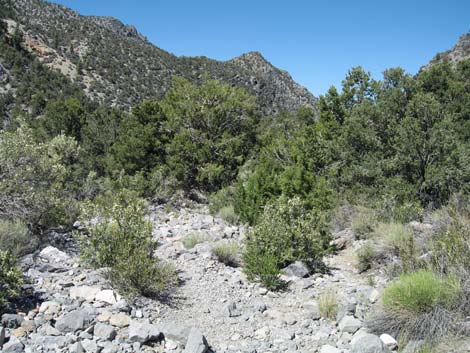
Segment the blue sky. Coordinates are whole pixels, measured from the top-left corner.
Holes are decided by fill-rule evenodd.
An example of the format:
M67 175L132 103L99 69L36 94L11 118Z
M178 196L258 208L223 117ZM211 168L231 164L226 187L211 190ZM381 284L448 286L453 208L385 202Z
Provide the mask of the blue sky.
M426 0L356 0L292 0L288 1L268 0L69 0L53 0L87 15L104 15L113 16L128 24L132 24L154 44L177 55L192 56L201 55L220 60L226 60L249 51L259 51L274 65L288 71L296 81L305 86L316 95L323 94L332 85L339 85L350 67L360 65L379 79L384 69L399 66L414 74L438 52L450 49L461 35L470 31L470 0L448 0L442 1Z

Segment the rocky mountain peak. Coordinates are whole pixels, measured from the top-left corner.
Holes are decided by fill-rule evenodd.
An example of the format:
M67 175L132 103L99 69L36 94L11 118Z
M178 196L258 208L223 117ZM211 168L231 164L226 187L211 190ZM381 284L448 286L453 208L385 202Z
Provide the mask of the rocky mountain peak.
M140 39L146 41L146 37L139 33L134 25L127 25L123 23L117 19L113 17L105 16L89 16L87 17L100 26L104 27L116 34L125 37Z
M453 66L462 61L470 58L470 32L461 36L453 48L449 50L442 53L437 54L427 65L423 66L422 71L427 69L434 64L443 62L447 61L451 63Z

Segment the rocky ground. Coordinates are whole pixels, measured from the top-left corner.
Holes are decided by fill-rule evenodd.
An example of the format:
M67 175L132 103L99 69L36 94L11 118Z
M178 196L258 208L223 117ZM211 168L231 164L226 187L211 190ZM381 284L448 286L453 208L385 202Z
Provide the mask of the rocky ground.
M163 207L152 208L151 219L154 224L154 236L160 242L159 256L174 263L177 268L181 283L170 298L162 302L145 299L130 303L123 299L107 284L101 272L83 267L78 258L72 240L62 235L57 235L59 245L47 247L21 260L31 282L27 287L30 295L22 304L22 310L16 314L3 314L0 338L4 352L173 352L177 353L234 352L252 353L259 352L351 353L386 352L396 349L397 344L392 337L385 335L380 337L366 333L364 320L370 307L378 300L383 281L379 278L368 279L356 273L350 249L325 259L331 270L330 274L308 276L299 263L286 270L285 279L290 283L285 291L274 293L247 281L241 269L225 266L213 257L211 250L217 242L240 241L245 234L245 229L228 225L222 220L208 215L207 210L202 207L169 212ZM330 293L339 303L338 315L333 321L321 318L318 300L325 293ZM187 250L181 241L190 233L199 233L205 241ZM337 243L351 243L350 231L338 233Z

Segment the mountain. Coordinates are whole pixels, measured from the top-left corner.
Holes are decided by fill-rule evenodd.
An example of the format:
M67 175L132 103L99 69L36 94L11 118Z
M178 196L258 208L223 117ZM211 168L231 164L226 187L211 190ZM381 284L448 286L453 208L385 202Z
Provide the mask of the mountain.
M470 59L470 33L465 33L467 34L462 35L457 42L453 48L447 51L438 54L426 65L421 69L425 70L434 64L443 62L447 61L454 65L464 60Z
M296 83L288 73L275 67L258 52L248 53L228 61L218 61L203 57L178 57L152 44L132 26L126 25L111 17L83 16L66 7L41 0L15 0L12 4L16 20L23 32L24 46L46 65L57 70L81 86L89 97L101 103L127 108L144 99L161 97L171 85L173 75L180 76L194 82L200 81L205 74L235 86L243 87L256 96L264 113L273 114L284 111L294 112L303 106L315 108L317 99L305 88ZM9 20L10 31L14 30L16 23Z

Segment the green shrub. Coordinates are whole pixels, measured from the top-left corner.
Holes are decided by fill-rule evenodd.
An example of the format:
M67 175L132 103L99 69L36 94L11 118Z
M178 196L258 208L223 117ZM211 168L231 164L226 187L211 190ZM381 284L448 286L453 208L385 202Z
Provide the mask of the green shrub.
M428 270L421 270L416 272L402 275L398 279L387 286L384 291L383 296L383 303L385 308L389 310L403 310L410 311L415 313L428 312L432 311L436 306L441 305L448 307L452 306L460 293L460 285L458 279L452 276L440 277L434 273Z
M51 226L60 224L64 218L70 220L67 216L67 209L71 202L71 174L70 165L74 163L79 151L77 143L72 139L63 135L57 136L49 142L39 143L35 140L32 130L24 124L14 131L0 131L0 217L20 219L32 227Z
M235 242L231 242L229 243L220 243L216 245L212 248L212 254L217 258L219 262L223 263L228 266L235 267L239 266L239 245Z
M0 251L0 307L4 305L9 297L13 297L19 294L21 289L22 283L22 277L21 270L15 266L15 260L8 251Z
M225 207L233 206L233 201L235 196L235 192L234 188L229 186L221 189L220 190L209 195L209 212L213 215L218 214L221 209Z
M191 249L198 244L199 244L205 241L205 237L201 234L197 233L191 233L187 235L182 239L183 245L184 245L186 249Z
M328 290L320 295L318 301L319 309L321 317L326 318L331 320L335 320L337 316L338 308L338 302L337 297L334 291Z
M366 239L370 237L374 230L377 224L377 219L375 214L373 210L360 206L356 208L356 211L351 222L351 226L358 239Z
M143 201L136 197L134 193L127 191L121 191L116 194L102 196L91 202L86 202L82 209L81 220L84 224L88 224L87 234L78 235L79 243L82 257L86 262L95 267L105 267L109 268L108 274L112 284L126 295L132 296L138 293L149 296L159 296L175 282L175 274L168 265L160 263L153 255L157 244L152 241L152 225L145 217L145 209Z
M163 262L154 257L144 248L138 248L132 254L133 259L126 261L118 261L111 266L108 275L111 282L115 287L119 289L122 294L128 297L134 297L141 295L152 298L158 297L167 292L170 287L176 284L177 280L175 273L175 269L172 264Z
M259 222L246 237L246 255L244 256L245 270L252 278L260 278L261 270L257 268L258 263L257 256L265 260L270 270L272 265L279 270L298 260L302 261L313 270L323 269L322 264L322 258L326 251L329 243L328 222L322 213L307 211L299 197L289 200L282 198L275 203L267 205Z
M29 229L23 221L19 220L4 220L0 219L0 250L5 251L9 251L12 256L16 258L24 255L33 251L38 246L38 239L30 234Z
M418 258L418 249L412 232L407 227L400 223L391 222L393 223L379 223L374 232L375 237L380 241L385 242L385 247L388 247L393 254L398 256L401 262L401 271L406 272L413 271L419 268L420 264Z
M252 246L247 248L243 255L244 267L244 271L250 281L255 281L259 282L269 290L278 290L284 287L284 283L280 278L281 271L278 266L276 257L275 256L265 252L260 252L263 250Z
M366 271L371 268L372 263L373 263L376 255L375 251L372 245L368 242L367 242L358 249L356 253L357 259L357 268L359 272L363 272Z
M235 212L234 208L231 204L230 206L226 206L220 209L217 215L225 221L230 224L236 224L239 222L239 218L237 214Z

